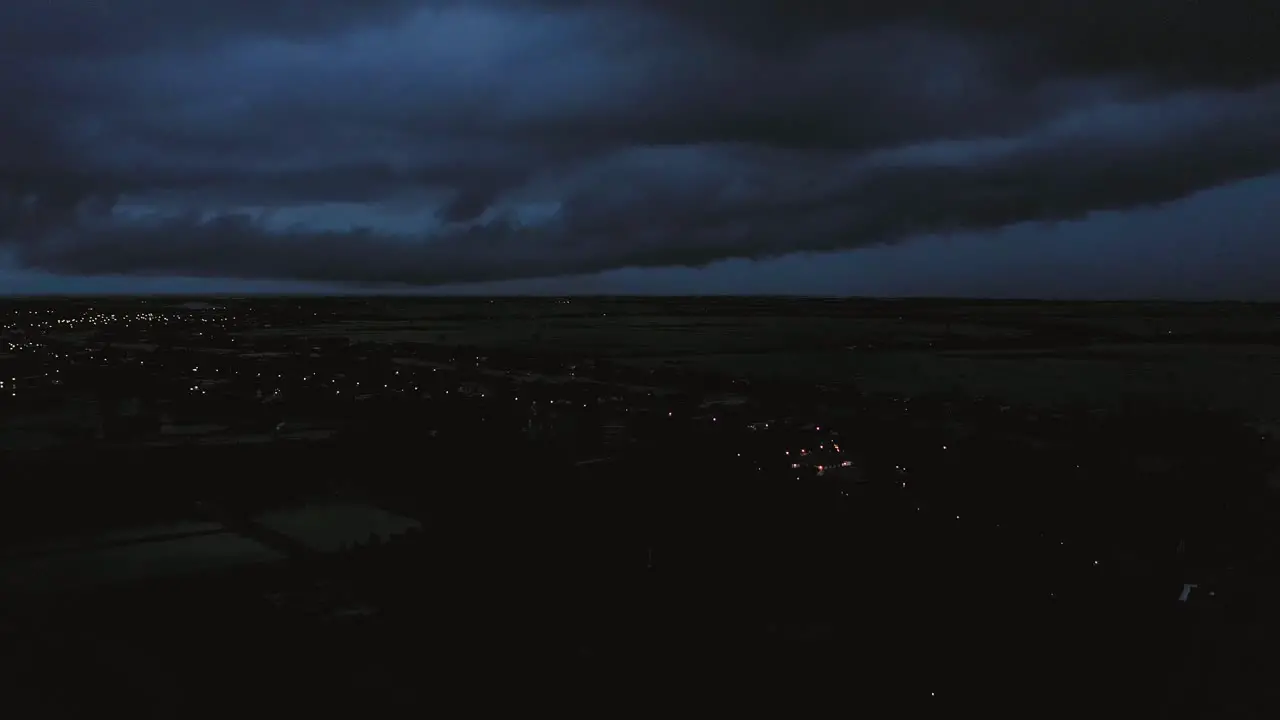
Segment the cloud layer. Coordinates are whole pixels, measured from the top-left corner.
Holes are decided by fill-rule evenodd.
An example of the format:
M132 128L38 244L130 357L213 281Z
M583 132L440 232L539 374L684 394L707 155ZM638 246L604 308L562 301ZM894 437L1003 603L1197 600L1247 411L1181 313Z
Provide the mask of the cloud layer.
M419 285L543 277L637 267L687 266L879 245L922 234L946 234L1155 205L1280 169L1280 6L1259 0L1012 3L1000 0L806 4L761 0L316 1L8 0L0 6L0 92L11 110L0 114L0 247L22 268L55 274L219 277Z

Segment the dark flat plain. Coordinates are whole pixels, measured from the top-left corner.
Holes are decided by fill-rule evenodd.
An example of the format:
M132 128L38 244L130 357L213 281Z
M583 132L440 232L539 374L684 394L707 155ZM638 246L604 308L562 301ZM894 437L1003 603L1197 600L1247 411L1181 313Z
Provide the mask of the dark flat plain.
M314 321L302 327L258 331L265 334L347 338L353 340L455 345L522 351L552 350L608 358L638 367L707 369L741 376L829 383L852 383L868 390L910 394L957 391L1046 407L1074 404L1111 407L1128 395L1156 396L1192 407L1239 412L1271 423L1280 418L1280 305L1244 303L1082 302L772 298L396 298L298 299L298 307L314 310Z
M421 519L437 532L431 549L380 572L351 570L354 585L402 601L372 636L275 630L267 641L245 629L272 625L260 606L230 597L216 620L200 609L219 599L203 586L104 602L79 611L84 627L137 627L151 665L162 667L176 635L154 620L166 612L204 629L184 640L219 657L247 655L246 647L276 648L284 659L273 673L266 653L242 671L204 659L205 694L218 696L218 673L279 689L313 687L342 674L343 656L394 653L410 658L384 664L420 695L467 699L482 705L578 701L605 713L658 697L674 703L696 696L710 708L759 707L771 696L784 708L823 698L883 714L976 711L1007 717L1073 716L1083 709L1124 711L1147 717L1210 717L1214 708L1262 718L1260 638L1275 636L1262 599L1276 597L1265 577L1253 579L1227 609L1183 612L1167 599L1184 579L1162 564L1126 565L1104 547L1075 546L1095 531L1096 513L1052 528L1070 533L1071 552L1043 533L1023 499L1048 507L1060 498L991 498L980 475L952 479L966 488L931 502L925 515L899 495L862 497L833 508L792 489L752 486L724 465L685 463L672 451L603 466L581 479L554 463L471 471L451 455L483 456L484 449L422 446L377 455L384 477L403 467L432 468L458 485L420 504L437 510ZM199 299L246 313L266 308L282 319L244 332L246 337L353 340L604 358L646 369L706 368L758 378L841 384L905 394L952 389L1046 407L1101 407L1137 394L1274 421L1279 393L1280 308L1248 304L1072 303L745 298ZM294 472L359 472L360 462L313 457L287 460ZM137 310L137 299L68 299L105 312ZM1137 528L1161 511L1162 501L1142 505L1139 492L1127 518ZM1242 543L1254 542L1250 572L1267 564L1267 555L1241 527ZM1122 504L1113 494L1077 499L1081 508ZM147 303L166 307L189 299L148 297ZM1151 529L1158 542L1177 543L1176 533ZM1010 516L1023 524L1016 535L1002 524ZM644 567L648 549L656 549L655 568ZM288 665L312 654L304 669Z

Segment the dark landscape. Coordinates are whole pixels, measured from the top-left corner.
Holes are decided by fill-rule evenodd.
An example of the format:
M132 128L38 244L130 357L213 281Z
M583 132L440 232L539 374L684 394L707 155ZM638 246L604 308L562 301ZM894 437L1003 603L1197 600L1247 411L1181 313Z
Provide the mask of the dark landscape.
M1280 1L912 0L788 3L776 0L0 0L0 693L6 718L692 717L1276 720L1280 715L1280 300Z
M469 704L478 712L538 706L605 715L633 707L792 710L851 699L889 714L941 716L964 710L1033 718L1117 711L1148 717L1266 717L1273 709L1277 526L1280 308L1266 304L1085 303L735 298L80 297L13 299L1 308L2 643L11 692L59 717L115 707L165 717L332 710L363 714Z

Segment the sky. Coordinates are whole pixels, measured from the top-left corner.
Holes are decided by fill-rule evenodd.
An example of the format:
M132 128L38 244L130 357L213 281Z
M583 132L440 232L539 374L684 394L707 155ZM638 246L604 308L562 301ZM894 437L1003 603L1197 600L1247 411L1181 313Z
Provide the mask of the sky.
M0 17L0 293L313 292L764 294L1280 300L1280 4L1270 0L907 0L825 3L752 0L3 0Z

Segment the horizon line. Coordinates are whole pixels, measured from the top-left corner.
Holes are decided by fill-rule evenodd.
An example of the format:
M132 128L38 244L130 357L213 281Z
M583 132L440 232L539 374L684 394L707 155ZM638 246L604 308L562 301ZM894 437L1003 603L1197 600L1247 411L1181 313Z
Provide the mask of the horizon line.
M210 299L231 300L254 299L368 299L472 301L495 300L618 299L655 301L689 299L712 300L815 300L845 302L939 301L992 303L1019 303L1202 304L1267 305L1280 304L1280 300L1227 298L1125 297L1066 298L1046 297L936 295L813 295L798 293L756 293L744 294L722 293L692 294L620 293L504 293L482 294L433 293L429 292L415 293L375 291L363 292L253 291L227 292L63 292L6 294L0 291L0 301L59 300L127 300L187 300Z

